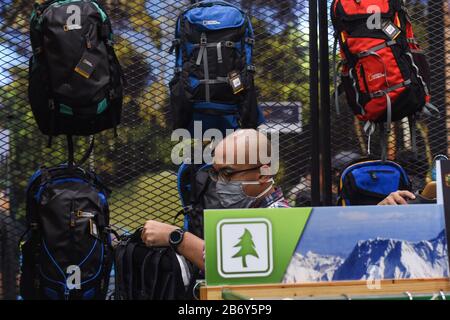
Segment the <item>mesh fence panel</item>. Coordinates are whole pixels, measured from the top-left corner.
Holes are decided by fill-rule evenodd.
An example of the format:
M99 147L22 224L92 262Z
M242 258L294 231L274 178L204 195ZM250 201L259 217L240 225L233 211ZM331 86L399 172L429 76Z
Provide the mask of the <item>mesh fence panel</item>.
M131 232L142 225L148 218L174 224L174 217L181 208L176 186L176 165L172 164L171 153L174 144L170 139L168 82L173 75L174 57L168 53L173 37L177 17L190 1L158 0L101 0L111 18L116 38L115 49L124 70L126 81L123 117L118 138L114 138L112 131L97 135L96 147L86 166L100 174L106 183L113 191L110 201L112 226L120 232ZM269 121L265 129L280 132L281 167L277 180L294 206L310 202L308 173L310 158L309 110L308 19L307 1L275 1L243 0L232 2L248 11L252 15L256 36L256 63L258 70L256 82L259 88L259 101ZM67 153L65 137L54 139L52 148L47 148L47 138L38 131L27 100L28 60L32 56L29 38L29 19L33 3L29 0L5 0L0 3L0 153L1 159L0 188L0 223L6 231L0 242L1 248L17 248L17 242L24 228L25 202L25 188L30 177L40 165L52 166L66 162ZM18 251L14 249L0 255L0 276L4 276L0 288L0 298L13 298L17 295L15 278L18 265ZM76 138L77 156L81 155L89 143L87 138Z

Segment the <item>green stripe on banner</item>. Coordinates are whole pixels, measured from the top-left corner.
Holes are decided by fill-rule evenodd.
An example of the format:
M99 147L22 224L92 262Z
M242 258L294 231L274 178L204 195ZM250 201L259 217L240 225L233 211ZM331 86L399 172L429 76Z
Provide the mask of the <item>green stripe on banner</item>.
M312 208L269 208L265 209L205 210L206 282L208 286L281 283L287 268L289 264L312 211Z

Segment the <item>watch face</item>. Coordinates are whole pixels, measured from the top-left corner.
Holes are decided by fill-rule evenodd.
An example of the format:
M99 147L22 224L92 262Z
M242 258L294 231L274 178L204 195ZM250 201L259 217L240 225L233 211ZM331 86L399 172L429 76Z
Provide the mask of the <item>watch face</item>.
M177 244L181 241L182 237L181 233L177 230L173 232L170 235L170 239L171 243L176 244Z

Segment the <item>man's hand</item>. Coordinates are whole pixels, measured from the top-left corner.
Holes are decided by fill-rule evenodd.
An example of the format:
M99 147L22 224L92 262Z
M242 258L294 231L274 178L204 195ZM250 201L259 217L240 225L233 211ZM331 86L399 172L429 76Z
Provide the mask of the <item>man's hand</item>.
M416 197L414 194L408 191L397 191L392 193L386 198L377 205L407 205L407 201L411 199L413 201Z
M146 223L143 229L141 236L142 241L144 242L146 246L161 247L169 246L169 239L170 233L178 228L178 227L171 225L151 220L146 222Z

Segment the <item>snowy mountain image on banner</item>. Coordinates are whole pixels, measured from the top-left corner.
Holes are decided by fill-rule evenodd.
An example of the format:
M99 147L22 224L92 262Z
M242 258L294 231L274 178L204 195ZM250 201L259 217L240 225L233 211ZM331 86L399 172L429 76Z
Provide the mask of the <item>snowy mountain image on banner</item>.
M324 208L315 208L301 238L283 279L283 283L302 283L328 281L337 281L379 279L420 279L448 277L448 249L444 225L444 216L442 207L434 205L417 205L401 207L352 207L336 209Z

